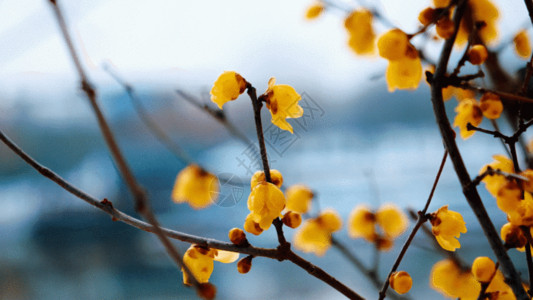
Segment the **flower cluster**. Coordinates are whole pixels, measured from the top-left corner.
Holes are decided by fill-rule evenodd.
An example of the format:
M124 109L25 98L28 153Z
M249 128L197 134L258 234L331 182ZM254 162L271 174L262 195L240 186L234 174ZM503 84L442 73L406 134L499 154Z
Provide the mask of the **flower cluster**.
M436 212L432 213L430 217L430 221L432 226L432 232L440 246L444 249L450 251L454 251L462 246L456 238L459 238L461 233L466 233L467 231L463 217L457 212L448 210L448 205L445 205Z
M293 127L285 120L288 118L300 118L303 114L303 109L297 102L301 100L301 96L297 93L293 87L285 84L275 84L276 80L272 76L268 83L268 89L259 98L260 101L264 101L272 116L272 123L281 129L289 131L293 134ZM211 90L211 100L215 103L222 109L224 104L230 101L237 99L247 88L248 84L244 78L239 74L233 71L226 71L218 77Z
M533 179L533 170L528 169L518 174L530 180L522 183L512 179L508 179L504 176L499 174L493 174L485 176L482 180L485 184L486 189L496 198L496 202L501 211L506 213L510 223L515 226L533 226L533 195L532 197L533 187L531 182ZM495 170L499 170L508 173L514 173L514 169L512 161L503 155L494 155L495 161L486 165L481 169L480 173L485 173L489 167Z
M354 208L350 215L348 223L348 232L351 238L363 238L369 242L374 243L379 250L389 250L393 244L393 239L402 234L407 228L408 224L408 220L404 213L393 204L385 204L379 208L375 213L367 205L360 205Z

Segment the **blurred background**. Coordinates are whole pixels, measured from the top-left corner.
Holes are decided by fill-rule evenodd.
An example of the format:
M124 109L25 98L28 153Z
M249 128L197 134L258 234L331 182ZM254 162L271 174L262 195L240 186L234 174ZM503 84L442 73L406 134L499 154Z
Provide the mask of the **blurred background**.
M305 118L290 121L296 134L283 139L270 132L270 113L263 114L271 167L282 171L286 186L303 182L316 191L321 207L335 208L346 221L352 208L363 202L375 208L390 201L403 208L422 209L444 152L429 100L429 87L422 82L418 90L388 93L383 76L387 62L383 59L358 57L349 49L343 24L346 12L333 9L311 23L303 17L312 0L231 1L184 1L68 0L60 1L80 56L98 93L98 99L138 180L147 190L159 219L165 227L226 241L228 229L243 226L250 174L257 169L247 155L248 144L232 136L221 124L178 94L178 90L213 108L208 93L214 80L225 70L236 70L262 94L270 77L276 77L278 83L291 84L303 97ZM0 144L0 299L195 299L195 291L182 285L182 277L154 236L111 220L108 216L71 195L29 167ZM134 215L132 200L111 159L79 82L47 0L0 0L0 129L37 160L94 197L111 199L115 207ZM217 286L220 299L343 299L342 295L290 263L256 258L249 274L239 275L235 264L216 264L210 281ZM246 184L242 187L223 187L221 196L231 202L220 202L200 212L171 202L170 195L176 175L185 165L157 140L140 119L124 88L103 69L106 63L132 85L151 118L196 161L214 173L226 175ZM447 164L430 210L434 211L445 204L464 215L469 233L462 235L459 253L469 264L478 255L494 257L463 197L452 166ZM419 233L400 267L413 275L414 285L409 295L415 300L442 297L428 287L431 265L442 258L425 236ZM377 294L368 280L332 247L324 257L301 254L367 298L375 298ZM384 1L371 2L398 27L413 33L418 27L418 12L430 5L430 1ZM503 153L503 147L491 137L477 134L467 141L458 141L471 174L475 174L495 154ZM514 33L529 23L523 1L496 1L500 11L500 41L509 41ZM244 95L224 107L227 118L251 141L256 141L251 104ZM345 228L335 235L365 262L372 260L373 246L361 240L350 240ZM381 278L387 273L405 238L405 233L380 260ZM524 66L508 46L501 49L503 64L511 74ZM483 188L479 188L498 229L505 221L505 215L497 210L494 199ZM276 247L274 229L259 236L250 238L252 245ZM434 61L438 56L440 43L426 46L426 54ZM359 1L336 1L346 8L359 8ZM523 254L511 251L512 259L523 259ZM176 245L184 252L189 245L176 241ZM446 105L453 116L454 99ZM375 27L378 33L386 28L378 22ZM519 270L525 272L525 264L518 263ZM290 240L294 231L286 229Z

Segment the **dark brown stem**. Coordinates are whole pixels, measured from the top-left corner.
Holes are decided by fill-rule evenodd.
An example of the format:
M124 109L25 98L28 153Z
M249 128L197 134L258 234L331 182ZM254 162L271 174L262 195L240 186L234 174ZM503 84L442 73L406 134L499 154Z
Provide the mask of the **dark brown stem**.
M248 138L233 125L226 117L226 116L222 110L211 109L209 106L200 103L200 101L191 95L181 90L176 90L176 93L188 102L201 110L206 113L214 119L221 123L228 131L231 134L238 139L247 146L254 143Z
M100 129L115 162L119 170L135 200L135 208L149 223L153 225L154 232L169 254L174 261L190 278L193 286L199 291L200 289L200 284L196 279L194 275L184 263L179 253L162 231L156 218L150 208L145 192L137 182L124 157L104 116L97 102L96 92L89 80L84 70L71 38L63 15L55 0L50 0L54 12L64 39L73 62L80 78L82 89L85 93L96 116Z
M299 266L305 270L311 275L325 282L337 290L350 299L363 300L365 299L347 287L336 279L320 268L314 265L308 261L302 258L293 252L289 250L286 254L286 259L290 261Z
M434 194L434 192L437 186L445 164L447 157L447 151L445 151L442 159L435 179L431 190L423 210L418 213L418 218L417 222L413 228L408 238L404 244L398 256L386 278L384 283L379 294L379 300L385 299L387 290L389 286L391 274L396 271L413 240L418 230L430 217L426 214Z
M487 238L491 247L501 266L502 270L507 282L512 289L517 299L524 300L529 298L522 287L520 278L512 262L509 257L503 244L483 204L475 186L473 185L458 148L455 142L455 133L451 127L445 109L442 95L443 81L445 79L448 62L450 57L461 20L467 5L467 1L462 0L455 11L454 18L454 24L456 29L452 37L445 41L431 86L431 99L437 123L446 148L448 151L458 178L462 186L465 197L476 216Z
M453 84L451 85L465 89L476 91L480 93L485 93L489 92L497 95L506 100L519 101L531 103L533 103L533 99L531 98L519 95L501 91L475 86L471 84L467 83L462 83L457 85Z
M527 240L527 242L525 246L526 259L528 267L528 271L530 287L533 282L533 262L531 248L532 242L533 240L531 235L530 228L526 226L520 226L521 229ZM531 287L528 292L533 298L533 293L531 289Z
M270 171L264 138L261 117L262 102L257 98L256 89L249 83L247 83L247 92L252 102L253 107L255 124L261 155L265 176L266 182L272 183ZM272 220L277 233L278 240L281 247L282 246L287 243L286 239L283 232L283 225L282 221L278 218Z
M126 82L109 64L105 64L103 68L114 80L124 88L130 99L137 114L141 120L157 139L164 146L177 158L185 164L190 164L194 162L192 158L176 143L168 136L165 132L149 115L148 111L146 110L132 85Z
M106 199L100 201L79 189L48 168L42 165L26 153L12 141L0 130L0 140L29 165L45 177L49 179L76 197L101 210L111 216L113 221L119 221L141 230L153 233L155 232L154 226L133 217L113 207L112 202ZM188 234L164 228L160 228L165 235L171 238L185 242L198 244L206 247L242 253L250 255L259 256L278 259L279 255L277 249L270 249L251 247L241 247L230 243Z

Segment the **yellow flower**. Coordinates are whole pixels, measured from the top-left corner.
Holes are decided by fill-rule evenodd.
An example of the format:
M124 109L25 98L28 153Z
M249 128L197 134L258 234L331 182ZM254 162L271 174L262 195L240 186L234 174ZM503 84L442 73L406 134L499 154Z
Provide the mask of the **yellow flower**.
M437 16L436 10L430 7L427 7L419 13L418 19L422 25L427 26L432 22L434 21Z
M243 226L246 231L255 235L260 235L263 231L263 230L258 223L254 221L252 212L246 218Z
M475 126L478 126L482 121L483 116L480 108L475 99L465 99L459 103L455 110L457 114L454 120L453 127L459 127L460 131L460 134L463 139L467 139L473 135L475 131L467 131L467 124L470 123Z
M448 297L455 298L459 298L462 300L474 300L478 298L481 287L478 281L474 277L470 271L463 271L451 260L444 260L436 263L431 270L430 279L430 283L431 287Z
M375 34L372 26L372 22L373 16L371 12L365 9L352 11L345 20L345 27L349 34L349 40L348 44L355 53L359 55L369 55L374 53L375 49Z
M524 234L520 227L514 225L510 223L507 223L502 226L500 233L502 239L505 243L505 246L511 248L517 248L517 250L522 252L525 251L525 246L527 243L527 239ZM532 233L533 235L533 230Z
M211 95L211 100L218 105L221 110L223 106L227 102L237 99L239 95L243 93L246 88L246 82L243 77L239 74L233 71L226 71L218 77L213 86L210 93Z
M498 10L490 0L470 0L468 3L470 7L470 11L472 12L472 21L476 23L485 23L478 31L484 44L489 44L493 42L497 39L498 35L496 23L499 17L499 13ZM467 25L464 18L460 25L456 40L456 44L459 46L464 45L468 39L469 34L472 28L471 26Z
M530 41L526 30L520 30L515 36L513 40L515 50L518 55L522 58L526 59L530 58L532 49Z
M207 283L213 271L214 267L214 249L207 249L197 245L193 244L189 248L184 255L183 262L189 269L199 283ZM184 284L188 285L192 284L191 280L187 274L182 268Z
M531 169L526 169L526 170L520 173L520 175L525 177L528 178L529 181L523 181L522 185L524 190L531 193L533 192L533 170Z
M251 191L258 184L264 182L266 182L264 171L258 171L253 174L253 175L251 179ZM271 168L270 173L272 183L278 187L280 189L283 183L283 179L282 175L278 170L272 169Z
M456 238L460 238L459 237L461 233L466 233L467 231L463 217L457 212L453 211L449 211L447 205L445 205L436 212L431 214L430 221L432 225L432 231L437 241L442 248L449 251L453 251L461 246L459 242Z
M371 242L375 241L377 235L375 225L376 221L376 217L374 213L365 205L357 205L351 213L348 222L348 232L351 238L363 238L368 241Z
M494 155L493 157L494 161L489 164L484 166L480 171L480 175L485 172L489 166L495 170L500 170L504 172L510 173L514 173L514 168L513 163L510 159L503 155ZM482 180L485 184L486 189L496 198L501 187L507 182L506 178L503 175L496 174L492 175L486 176Z
M476 44L471 47L468 51L468 59L472 65L479 65L483 64L488 57L488 53L487 50L484 45L478 44Z
M303 108L298 103L298 101L302 100L302 96L296 92L292 86L284 84L276 84L276 78L272 77L268 82L268 89L261 97L266 103L266 105L272 116L272 123L281 129L289 131L293 133L292 127L286 119L303 117L304 112Z
M324 5L320 2L316 2L310 6L306 12L305 18L308 20L316 19L317 18L321 15L324 10Z
M417 53L415 58L407 56L403 59L397 60L390 60L388 66L386 70L386 79L388 86L388 91L392 92L396 89L416 89L418 86L422 77L422 66L421 61Z
M486 257L477 257L474 261L472 267L472 273L476 279L476 280L480 282L485 283L489 282L492 278L496 270L496 268L495 264L490 258Z
M448 6L450 2L450 0L433 0L433 3L436 8L444 8Z
M522 196L522 192L518 184L514 181L508 181L501 186L496 197L498 207L504 212L509 213L517 209L521 202Z
M332 210L325 210L319 217L306 220L300 227L298 231L295 233L293 243L296 248L302 251L315 253L318 257L324 255L331 245L331 234L341 228L342 222L337 213Z
M480 108L483 113L483 115L489 119L495 119L499 118L503 110L503 105L499 96L495 94L491 93L484 93L480 100Z
M286 209L293 212L302 213L308 213L312 200L314 196L313 192L306 186L301 184L297 184L289 187L285 193L287 201Z
M524 192L524 199L520 201L520 203L516 209L508 212L508 218L509 222L516 226L533 226L533 199L532 195L528 192Z
M516 296L514 294L512 290L505 282L504 276L500 270L496 270L496 273L491 282L487 288L486 292L496 297L490 299L505 300L516 300Z
M410 275L406 272L404 271L398 271L400 272L396 272L392 273L389 279L390 284L391 288L397 292L399 294L403 294L408 293L412 286L412 279Z
M377 44L380 56L390 61L389 62L386 72L386 79L389 92L391 92L398 88L399 89L415 89L417 88L422 77L422 65L419 57L418 52L414 46L410 44L407 35L402 31L398 29L392 29L382 35L379 39Z
M408 48L409 44L409 40L407 36L404 32L399 29L391 29L379 37L377 44L380 56L390 61L393 60L399 60L405 58Z
M199 283L207 283L213 271L214 267L213 261L216 260L225 263L231 263L237 260L239 256L239 253L227 251L206 248L195 244L192 244L184 255L183 260L184 263L189 269ZM182 268L184 284L188 285L192 284L191 280L187 274Z
M204 170L197 165L192 164L181 170L176 179L174 187L172 191L172 198L174 202L179 203L186 202L195 209L199 209L204 208L212 204L217 198L219 189L218 184L218 180L216 176Z
M259 225L263 230L267 230L270 226L273 220L278 217L285 206L285 198L282 191L274 184L266 182L262 182L254 187L248 199L248 208L251 212L250 216L253 221L259 224ZM246 223L245 228L246 230Z
M383 230L386 236L391 238L395 238L402 234L407 228L408 224L408 220L406 216L399 208L392 204L385 204L379 208L375 215L377 223Z

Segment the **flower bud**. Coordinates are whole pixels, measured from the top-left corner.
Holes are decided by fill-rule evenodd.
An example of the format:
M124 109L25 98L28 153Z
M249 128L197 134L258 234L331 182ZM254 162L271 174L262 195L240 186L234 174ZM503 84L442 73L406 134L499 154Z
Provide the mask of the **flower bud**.
M391 275L389 279L391 288L400 294L404 294L408 292L411 288L412 286L412 279L410 275L406 272L404 271L398 271L400 272L395 272Z
M301 215L297 213L290 211L289 211L283 216L282 221L285 225L291 228L296 228L301 224L302 220Z
M238 271L238 272L242 274L245 274L249 272L252 266L252 262L253 256L248 256L240 260L239 261L237 265Z
M229 231L229 238L232 243L239 246L245 246L249 244L247 240L246 235L243 230L242 230L238 228L234 228Z

